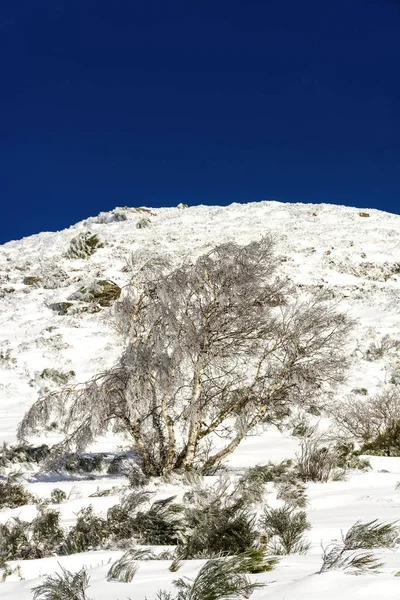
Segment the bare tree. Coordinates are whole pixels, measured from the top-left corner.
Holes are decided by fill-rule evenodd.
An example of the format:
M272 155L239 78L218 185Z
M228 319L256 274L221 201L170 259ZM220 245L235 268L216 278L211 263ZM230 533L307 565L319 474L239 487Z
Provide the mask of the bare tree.
M398 386L393 385L386 388L378 394L369 398L358 399L351 396L332 407L331 412L343 434L348 438L349 434L355 439L361 443L361 452L368 454L374 454L390 456L400 456L400 390Z
M155 475L178 469L212 471L238 446L245 436L263 424L281 422L295 404L314 403L342 379L345 367L344 346L350 326L349 320L321 296L301 299L292 285L274 276L277 263L270 237L245 246L229 243L220 245L192 262L187 262L173 269L163 260L132 261L137 266L130 292L119 305L119 324L127 335L127 347L117 365L78 389L68 389L36 402L25 417L20 427L21 438L52 419L61 423L67 435L59 451L81 450L99 434L104 434L110 426L121 428L132 436L145 473Z

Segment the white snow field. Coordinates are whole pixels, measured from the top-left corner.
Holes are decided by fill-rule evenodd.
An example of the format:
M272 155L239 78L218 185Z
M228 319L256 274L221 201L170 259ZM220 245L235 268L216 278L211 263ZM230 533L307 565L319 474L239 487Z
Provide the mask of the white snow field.
M45 389L55 389L56 384L42 375L46 368L68 373L73 383L83 382L113 364L123 349L123 340L113 325L112 308L103 308L97 312L84 311L85 302L69 299L72 294L96 279L111 280L123 288L129 284L130 276L126 267L133 251L168 253L177 263L188 256L198 256L219 243L230 241L246 244L270 232L275 239L279 264L277 273L310 291L321 287L329 288L340 309L357 321L350 343L352 360L346 383L337 390L338 399L356 389L365 388L370 396L387 386L396 368L400 374L400 357L382 357L372 361L366 359L366 352L371 343L379 343L385 335L400 340L400 216L379 211L321 204L293 204L266 201L258 203L141 210L125 207L87 219L63 231L42 233L0 246L0 442L15 443L18 424L26 411ZM372 469L366 472L350 471L344 481L307 484L307 515L312 527L305 535L311 544L308 554L283 556L274 570L250 578L267 584L252 595L252 599L285 600L400 600L400 549L373 551L384 563L377 574L353 575L337 569L318 575L321 564L321 547L337 540L358 520L400 521L400 490L395 490L400 478L400 458L370 457ZM169 571L170 561L143 561L131 583L107 582L106 576L110 563L123 554L119 551L93 551L85 553L9 563L11 567L20 566L20 574L9 575L0 585L0 598L4 600L29 600L33 595L31 589L63 566L73 571L85 565L90 576L89 598L93 600L154 600L159 589L173 590L172 581L184 576L194 577L204 561L184 561L177 574ZM102 475L89 479L74 476L57 479L53 475L31 471L24 474L26 485L36 496L48 498L54 486L72 494L67 501L51 507L61 511L61 521L64 528L72 525L80 508L92 504L96 513L104 516L108 508L118 502L118 495L88 497L95 491L122 485L126 480L121 477ZM248 467L294 457L300 440L271 428L259 437L248 437L230 458L227 465L239 473ZM86 259L66 258L71 239L85 231L96 234L104 245ZM14 509L0 508L0 522L5 523L12 515L30 521L38 513L35 504ZM114 451L128 445L128 440L111 436L97 442L96 451ZM180 487L153 483L158 498L183 493ZM56 436L51 431L31 440L33 444L55 442ZM265 501L272 507L281 505L271 485ZM66 314L60 314L49 306L62 302L72 302ZM144 227L136 227L144 218L148 220Z

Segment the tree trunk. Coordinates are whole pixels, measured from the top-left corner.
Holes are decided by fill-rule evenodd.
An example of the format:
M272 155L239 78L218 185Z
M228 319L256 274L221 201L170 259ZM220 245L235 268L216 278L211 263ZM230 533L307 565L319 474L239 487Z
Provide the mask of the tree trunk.
M164 421L167 427L168 433L168 447L166 455L165 463L163 466L165 473L171 473L174 467L175 456L176 452L176 440L175 436L174 423L172 417L168 414L167 401L167 397L168 396L164 395L161 402L161 409Z
M190 427L189 425L188 439L184 449L177 461L176 468L184 468L185 470L189 470L193 467L193 463L195 458L199 439L198 439L200 428L200 421L201 421L198 409L198 404L201 392L201 371L195 371L193 382L193 390L192 397L190 401L191 408Z
M223 459L235 450L243 439L245 435L238 435L224 448L213 456L209 458L203 466L201 470L203 474L207 474L212 469L220 464Z

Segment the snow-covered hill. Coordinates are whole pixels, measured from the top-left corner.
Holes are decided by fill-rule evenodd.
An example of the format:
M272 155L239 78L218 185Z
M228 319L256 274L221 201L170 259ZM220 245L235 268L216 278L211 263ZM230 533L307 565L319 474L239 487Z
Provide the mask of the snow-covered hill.
M386 335L400 340L400 216L373 210L363 210L336 205L288 204L268 201L243 205L153 209L122 208L87 219L63 231L42 233L0 246L0 441L15 442L17 425L39 394L65 383L83 382L115 361L123 346L123 341L113 322L112 307L102 306L87 293L98 281L112 281L123 291L130 281L129 262L133 251L154 252L171 255L177 263L188 256L198 256L219 243L230 241L245 244L269 233L275 238L279 273L308 290L329 289L331 296L356 322L351 344L353 361L346 385L338 394L364 388L370 395L386 385L400 365L384 356L373 361L368 360L368 349ZM391 520L400 519L400 492L393 489L400 478L400 459L372 459L374 471L368 474L356 473L346 482L309 485L312 548L308 556L292 556L283 560L276 571L262 575L261 579L273 583L252 597L275 600L332 599L341 594L342 598L375 598L378 594L389 600L400 597L400 580L392 576L400 567L400 552L386 556L383 575L358 578L338 572L315 576L320 560L320 542L328 543L359 518ZM230 459L237 468L292 456L297 443L291 438L272 433L262 438L249 438ZM151 570L148 562L131 584L119 584L118 597L152 598L163 584L175 577L161 562ZM93 586L89 595L97 600L117 597L104 584L105 563L113 553L95 552L61 559L66 566L85 564L91 567ZM39 574L51 572L57 560L46 559L21 566L27 581L0 583L0 597L11 600L31 598L30 590ZM70 251L71 240L85 231L97 236L100 245L89 258L72 258ZM55 484L32 481L30 485L38 493L48 494ZM82 483L84 499L99 485L112 486L105 481ZM69 523L76 506L66 502L62 509L64 522ZM22 509L4 509L0 514L1 522ZM100 511L108 508L109 497L96 499ZM115 440L102 440L102 448L112 448ZM56 486L69 490L74 484L65 482ZM53 441L52 432L47 432L46 442ZM185 565L184 570L190 573L192 567Z

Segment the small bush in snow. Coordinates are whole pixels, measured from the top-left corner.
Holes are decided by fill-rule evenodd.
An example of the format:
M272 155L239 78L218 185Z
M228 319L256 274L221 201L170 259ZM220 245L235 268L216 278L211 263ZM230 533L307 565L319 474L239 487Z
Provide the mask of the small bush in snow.
M325 444L319 439L315 437L310 437L303 440L300 447L300 453L297 457L297 469L299 476L302 481L314 481L327 482L331 477L337 466L338 454L334 445L330 444Z
M111 475L126 475L129 470L130 466L130 462L126 454L117 454L111 461L108 466L107 473Z
M51 502L54 504L59 504L63 502L67 499L67 497L66 493L62 490L58 488L54 488L51 492L50 497Z
M58 385L63 385L67 383L71 378L75 377L75 373L73 370L66 372L51 368L45 368L40 374L40 379L50 380Z
M145 486L149 481L149 479L136 464L131 464L129 470L127 471L127 475L129 482L130 488L141 488Z
M185 501L186 501L185 520L186 524L185 541L181 552L185 558L193 558L198 557L209 558L221 555L239 554L258 544L259 534L257 527L256 513L252 506L253 497L248 496L248 490L240 485L230 490L231 482L226 479L222 479L214 486L199 486L186 494ZM255 500L259 500L258 495Z
M10 369L14 367L17 363L17 359L16 358L12 356L10 349L3 346L0 350L0 365L4 368Z
M248 572L248 557L236 556L228 559L218 559L210 560L202 567L194 580L183 578L177 580L173 583L178 589L178 594L174 598L170 593L163 591L158 592L157 596L157 600L220 600L228 598L236 599L243 598L249 598L255 590L262 588L264 584L256 583L252 583L244 573Z
M400 417L398 421L388 426L386 430L376 436L376 438L367 441L362 444L360 451L365 454L379 456L400 456Z
M113 281L105 279L97 279L91 283L80 288L68 297L68 300L77 300L86 302L93 305L92 309L96 309L96 306L105 307L111 306L121 295L121 288Z
M377 395L362 401L350 398L336 406L334 411L333 416L343 430L358 439L361 444L360 453L375 455L394 456L400 456L400 390L398 386L391 386L381 393Z
M328 441L322 436L315 434L304 439L300 446L300 452L297 458L297 463L296 470L299 478L304 482L311 481L326 482L330 480L339 480L344 479L347 469L356 469L365 470L371 467L368 461L360 458L354 450L355 445Z
M60 512L51 509L40 508L37 516L32 522L29 527L31 534L31 541L36 550L37 558L40 558L53 555L58 553L60 545L64 539L64 532L60 525Z
M367 523L357 522L349 529L345 536L342 533L342 544L333 544L324 549L323 556L323 562L320 573L334 569L341 569L359 572L362 571L375 570L382 566L374 556L368 552L353 552L356 550L379 548L393 548L398 538L399 533L398 528L393 523L385 524L381 524L376 519Z
M66 254L66 258L81 259L87 258L90 256L97 250L95 249L102 247L103 245L97 235L90 232L83 232L78 235L71 240L69 249Z
M394 546L399 534L399 530L395 523L391 523L383 524L378 522L378 520L374 520L370 522L364 523L358 521L352 526L344 537L343 542L347 550L352 550L362 548L376 548L381 547L390 548Z
M107 473L111 475L123 475L127 477L132 488L142 488L147 484L149 480L138 466L132 457L127 453L123 453L115 456L108 465Z
M1 582L5 582L9 576L16 575L20 580L24 579L21 572L21 568L20 565L15 566L17 567L12 568L7 562L0 567L4 570L3 571L1 578Z
M353 394L361 395L363 396L367 396L368 394L368 389L366 388L355 388L351 390Z
M148 549L131 549L123 554L123 556L114 563L112 565L108 572L107 577L108 580L115 580L127 583L131 582L138 570L139 566L137 561L150 559L155 557L153 555Z
M9 446L4 443L0 453L0 466L8 466L13 463L28 463L30 462L39 464L41 461L45 460L50 453L49 447L45 444L36 447L26 444L22 444L14 446Z
M346 570L352 573L360 573L378 570L382 565L372 553L368 552L358 552L350 554L345 552L341 546L333 546L324 550L322 557L323 563L319 573L320 574L330 570L335 570L339 569Z
M308 502L306 495L306 487L300 480L294 463L289 459L277 464L269 463L263 466L259 466L248 468L240 480L240 486L244 486L249 489L254 488L259 491L259 500L263 500L263 485L272 482L275 484L278 499L282 499L286 503L295 508L304 508Z
M135 521L135 528L138 539L141 544L158 545L176 545L181 539L180 533L183 525L180 513L183 507L172 503L175 497L170 497L163 500L159 500L153 503L147 512L138 512Z
M107 212L100 212L98 216L91 219L93 221L100 224L107 224L111 223L116 222L126 221L128 217L123 211L123 209L114 209L113 211Z
M272 553L279 555L288 554L304 554L308 551L310 544L304 541L303 536L304 532L311 528L304 511L296 511L290 506L286 505L281 508L266 510L264 514L261 522L265 530L268 540L268 546Z
M65 469L70 472L73 473L77 472L82 473L86 473L99 472L103 470L105 462L105 457L103 454L87 455L72 454L66 457L65 464Z
M264 545L260 544L249 548L237 556L243 561L243 567L247 573L256 574L271 571L275 567L279 560L271 557L268 548Z
M84 566L78 573L72 573L61 566L61 574L57 574L46 577L45 582L31 589L34 593L33 600L90 600L86 593L86 591L89 586L89 577Z
M80 510L77 516L77 523L70 529L63 545L62 554L72 554L102 547L107 540L110 534L107 521L93 513L93 508L90 504L89 506Z
M41 278L36 276L26 276L25 278L24 276L23 282L25 285L38 287L41 281Z
M392 385L400 386L400 362L398 366L398 367L392 371L389 383Z
M400 352L400 340L392 339L389 335L385 335L379 342L372 342L366 352L366 359L372 361L381 359L386 356L392 354L396 355L399 350Z
M53 510L47 510L41 507L37 516L31 523L20 520L17 516L0 525L0 564L10 560L15 560L40 559L49 556L53 556L59 553L60 546L64 538L64 533L59 524L59 520L60 516L58 512Z
M277 491L277 498L283 501L287 505L293 508L304 508L308 505L308 500L306 494L306 486L301 482L286 481L277 483L276 487Z
M141 229L151 226L151 222L150 219L144 217L140 219L139 220L136 224L136 228Z
M265 465L252 467L246 470L242 478L242 482L250 483L253 482L258 485L260 485L271 482L280 482L286 480L290 472L291 467L293 466L293 462L290 460L285 460L277 464L270 462Z
M139 491L131 494L120 503L110 508L105 519L94 513L92 505L79 511L76 524L69 531L62 549L62 554L71 554L99 548L106 546L123 546L129 540L148 545L176 545L181 539L181 532L183 525L180 506L173 503L174 497L153 502L148 510L139 510L143 504L149 500L150 494L144 491Z
M29 504L33 504L36 500L34 496L25 488L23 484L17 482L10 476L6 481L0 482L0 509L5 508L14 508Z
M138 490L131 493L123 499L121 503L110 508L107 513L107 523L110 531L111 539L116 543L123 542L133 537L137 534L136 519L136 514L141 506L149 502L152 495L148 492L143 490Z
M36 556L32 555L32 549L28 535L28 523L22 521L17 517L15 517L0 525L0 565L2 568L7 561L12 560L36 558Z

